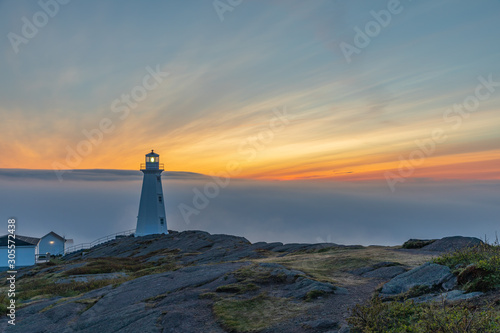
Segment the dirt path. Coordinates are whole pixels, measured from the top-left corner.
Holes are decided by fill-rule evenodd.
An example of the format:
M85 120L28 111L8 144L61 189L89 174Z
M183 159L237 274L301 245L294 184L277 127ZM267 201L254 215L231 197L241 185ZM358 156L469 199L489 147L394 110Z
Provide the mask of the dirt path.
M339 323L339 328L347 324L346 320L351 314L352 308L357 304L363 303L369 300L375 290L383 281L379 279L365 279L365 283L351 286L346 286L350 294L342 295L329 295L319 298L311 303L311 307L303 314L292 319L281 323L263 331L263 333L284 333L337 332L337 329L329 328L315 328L315 329L304 327L304 323L321 320L326 321L334 321Z

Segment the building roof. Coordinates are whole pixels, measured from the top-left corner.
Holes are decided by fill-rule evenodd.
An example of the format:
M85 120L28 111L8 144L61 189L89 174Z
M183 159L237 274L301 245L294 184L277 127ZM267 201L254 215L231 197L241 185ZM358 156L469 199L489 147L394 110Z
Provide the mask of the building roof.
M18 246L37 246L40 240L40 238L30 237L18 235L15 235L15 245ZM8 238L9 235L5 235L0 237L0 247L5 247L9 245Z
M159 154L154 153L154 150L151 150L151 152L145 155L148 157L159 157Z
M62 240L65 241L65 238L59 235L52 231L47 234L43 236L42 235L42 239L50 235L54 235L53 236Z

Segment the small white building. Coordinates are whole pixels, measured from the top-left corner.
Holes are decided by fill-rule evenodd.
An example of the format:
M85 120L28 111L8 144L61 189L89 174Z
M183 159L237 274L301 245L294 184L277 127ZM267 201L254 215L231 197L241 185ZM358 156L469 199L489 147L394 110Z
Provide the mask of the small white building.
M44 255L49 252L51 255L64 254L66 244L67 240L63 237L52 231L42 237L38 245L38 252L40 255Z
M38 238L15 235L15 266L17 267L30 266L35 264L36 260L37 249L40 239ZM8 263L9 258L8 245L13 244L8 242L8 235L3 235L5 236L0 237L0 270L7 270L9 266Z

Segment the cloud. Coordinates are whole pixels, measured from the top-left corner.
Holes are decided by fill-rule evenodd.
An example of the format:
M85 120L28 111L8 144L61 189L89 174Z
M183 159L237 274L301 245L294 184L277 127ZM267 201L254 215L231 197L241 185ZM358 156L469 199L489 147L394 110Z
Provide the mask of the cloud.
M130 170L96 169L78 169L74 170L64 170L63 177L63 181L92 181L97 182L122 181L136 181L142 179L142 172ZM56 173L52 170L13 169L0 169L0 180L20 180L24 181L31 180L46 180L51 181L58 180ZM209 177L202 174L190 172L171 171L167 171L162 173L163 178L172 179L205 179Z
M218 194L209 198L207 206L185 220L178 206L182 204L197 208L192 201L198 191L204 193L206 185L214 181L211 177L186 173L166 173L162 179L169 228L175 230L195 229L243 236L252 241L315 242L318 237L328 237L334 243L367 245L371 244L396 245L410 238L437 238L453 235L462 235L493 238L498 226L497 218L500 214L500 181L479 182L453 181L438 183L425 179L398 184L396 192L392 193L385 182L375 182L291 181L287 182L232 179L227 187L219 189ZM135 228L141 189L140 172L121 170L87 170L74 174L72 180L59 182L44 171L12 178L13 171L4 172L0 178L0 208L5 220L12 215L18 219L18 232L23 235L40 236L52 231L74 238L76 242L87 242L106 235Z

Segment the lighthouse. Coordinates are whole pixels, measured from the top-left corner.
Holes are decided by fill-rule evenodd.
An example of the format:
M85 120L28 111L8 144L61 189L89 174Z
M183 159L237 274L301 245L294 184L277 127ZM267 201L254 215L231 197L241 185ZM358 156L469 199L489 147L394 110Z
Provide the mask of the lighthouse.
M164 202L164 198L162 189L161 174L163 170L163 164L159 164L159 155L155 153L152 149L151 152L145 155L145 163L140 165L140 170L144 173L139 209L135 236L143 236L153 234L168 234L167 226Z

